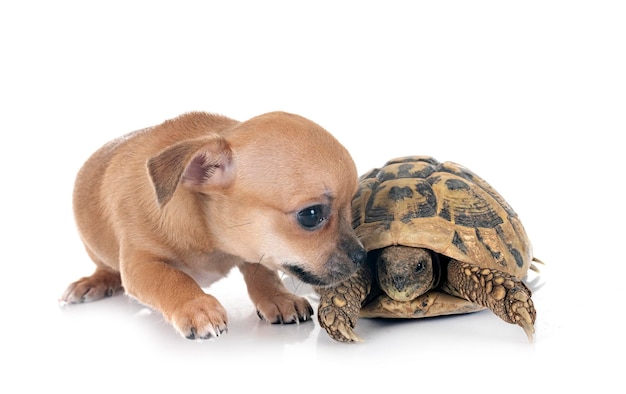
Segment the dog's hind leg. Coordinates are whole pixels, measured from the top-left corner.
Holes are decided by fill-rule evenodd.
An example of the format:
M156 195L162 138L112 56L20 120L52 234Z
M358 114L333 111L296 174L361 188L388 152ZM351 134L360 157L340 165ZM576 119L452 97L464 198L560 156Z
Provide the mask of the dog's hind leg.
M109 297L122 290L120 273L113 270L107 267L99 266L90 277L84 277L70 284L59 300L61 303L72 304L95 301L105 297Z

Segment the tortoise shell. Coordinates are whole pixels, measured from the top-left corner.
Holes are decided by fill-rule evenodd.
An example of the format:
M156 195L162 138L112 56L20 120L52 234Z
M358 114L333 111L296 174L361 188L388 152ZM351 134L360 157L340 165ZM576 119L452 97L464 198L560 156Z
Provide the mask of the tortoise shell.
M376 168L361 176L359 190L353 200L353 226L367 252L395 245L425 248L457 260L487 268L503 271L521 279L532 265L532 248L523 226L515 212L499 193L485 181L464 166L451 162L440 162L430 156L410 156L390 160L381 168ZM421 317L471 312L485 308L465 300L432 290L412 302L402 303L384 297L363 307L360 313L361 317Z

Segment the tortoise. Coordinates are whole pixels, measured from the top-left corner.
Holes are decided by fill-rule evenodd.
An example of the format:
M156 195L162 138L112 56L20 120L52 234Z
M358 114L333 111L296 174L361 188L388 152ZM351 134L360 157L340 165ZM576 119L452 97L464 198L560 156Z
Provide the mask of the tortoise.
M358 318L417 318L466 313L489 309L504 321L521 326L532 343L536 313L529 288L522 280L530 269L538 271L535 263L541 261L533 257L531 244L518 216L500 194L485 181L464 166L451 162L440 162L429 156L408 156L390 160L381 168L374 168L360 177L359 189L352 202L353 225L368 254L367 261L349 279L330 287L315 287L319 295L318 322L334 340L345 342L361 341L354 329Z

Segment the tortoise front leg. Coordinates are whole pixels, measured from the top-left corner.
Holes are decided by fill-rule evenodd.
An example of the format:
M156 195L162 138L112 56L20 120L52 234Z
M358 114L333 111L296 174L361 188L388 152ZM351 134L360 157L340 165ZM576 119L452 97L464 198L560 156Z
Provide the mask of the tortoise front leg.
M451 259L447 269L447 281L444 285L444 289L452 294L456 294L470 301L490 309L499 317L506 322L513 324L517 324L523 328L532 343L536 313L531 297L531 291L521 280L505 272L493 269L485 268Z
M360 342L361 340L354 331L363 301L365 300L371 290L372 278L371 272L367 266L363 266L358 269L356 273L348 279L332 287L318 287L315 289L320 295L320 300L318 308L318 321L321 327L325 329L330 337L341 342Z

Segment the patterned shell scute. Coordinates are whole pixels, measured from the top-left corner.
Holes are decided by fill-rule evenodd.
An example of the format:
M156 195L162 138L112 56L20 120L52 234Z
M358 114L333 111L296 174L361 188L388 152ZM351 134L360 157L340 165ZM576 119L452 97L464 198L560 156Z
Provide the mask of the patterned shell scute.
M390 160L381 168L372 170L361 177L359 190L353 201L353 226L368 251L394 245L401 245L427 248L455 259L505 271L515 275L523 275L531 265L532 253L525 231L516 214L506 201L485 181L463 166L450 162L441 163L429 156L413 156Z

